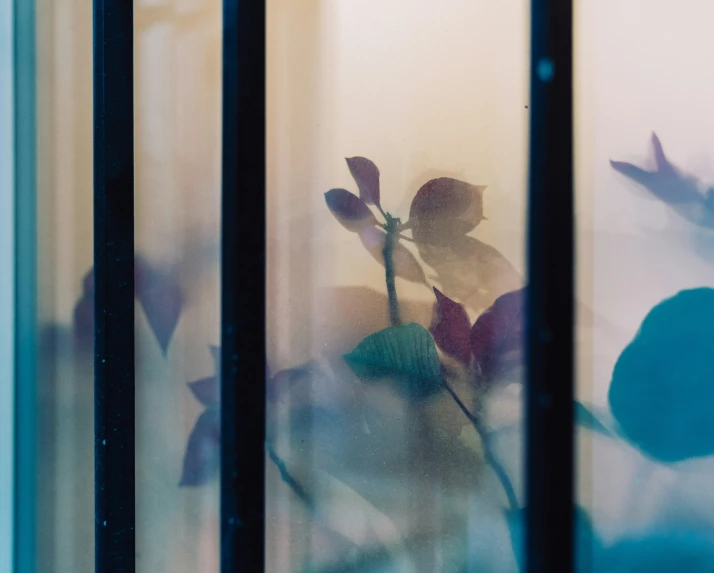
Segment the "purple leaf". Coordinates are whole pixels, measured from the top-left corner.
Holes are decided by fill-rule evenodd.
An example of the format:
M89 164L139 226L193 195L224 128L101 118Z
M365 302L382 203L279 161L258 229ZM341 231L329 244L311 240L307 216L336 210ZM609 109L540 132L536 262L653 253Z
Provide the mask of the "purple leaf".
M220 400L220 388L219 379L215 376L200 379L187 384L198 401L207 407L212 408L218 407Z
M442 294L438 289L434 288L436 299L434 310L434 320L430 328L431 332L438 347L447 354L453 356L468 365L471 358L470 336L471 326L468 315L464 307Z
M410 219L456 218L468 215L464 220L468 220L475 227L483 217L481 197L484 188L451 178L443 177L430 180L419 189L412 202L410 210Z
M325 193L325 199L329 209L341 224L350 231L359 232L364 229L375 225L378 223L374 215L365 202L355 195L344 189L333 189Z
M94 284L94 270L92 267L85 275L83 279L82 285L83 289L83 293L87 294L91 293L92 295L95 291Z
M78 301L75 307L73 319L74 321L74 329L75 335L79 342L86 346L91 346L94 338L94 297L93 293L85 293Z
M376 165L371 161L363 157L353 157L346 159L350 171L358 186L360 194L360 198L367 204L380 204L380 172Z
M488 378L497 373L506 356L512 352L522 350L524 331L524 314L525 288L502 295L497 298L493 305L478 318L471 330L470 339L471 349L483 375Z
M409 281L419 283L426 284L426 279L421 265L413 254L405 247L401 244L397 242L394 246L392 254L392 258L394 263L395 275ZM370 227L363 230L360 234L360 238L363 244L376 261L384 266L384 259L383 252L386 242L386 234L383 230L376 227Z
M182 475L179 486L200 486L205 484L216 476L218 471L220 455L220 427L219 414L216 409L209 408L199 417L188 439L183 465Z
M484 219L482 195L485 188L450 178L440 178L431 180L421 187L412 201L409 224L413 229L414 239L421 244L445 247L451 247L479 224Z
M209 348L214 361L214 366L216 377L220 378L221 364L221 351L220 347L211 345Z
M169 343L177 325L183 306L183 293L178 280L177 274L174 270L152 266L141 257L136 257L135 270L135 288L137 297L142 305L149 324L161 347L163 353L165 354Z

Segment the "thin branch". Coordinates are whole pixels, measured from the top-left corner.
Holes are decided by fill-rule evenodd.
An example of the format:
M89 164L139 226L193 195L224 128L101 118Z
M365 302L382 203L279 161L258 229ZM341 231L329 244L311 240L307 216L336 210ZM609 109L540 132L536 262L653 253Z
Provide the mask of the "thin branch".
M266 442L266 448L270 458L276 466L279 471L282 481L287 484L311 512L314 508L314 503L311 497L304 488L290 472L285 463L270 444Z
M394 326L400 325L401 321L395 282L395 272L393 256L393 252L395 241L396 230L399 224L399 220L392 217L387 212L386 217L386 232L385 245L382 252L384 260L387 292L388 298L390 323Z
M445 380L443 384L456 403L475 428L482 442L484 451L484 456L500 483L506 495L511 510L515 511L519 509L518 501L512 484L505 469L496 457L491 446L488 432L480 420L469 411L455 392Z
M397 234L396 236L400 239L403 240L416 244L422 244L412 238L406 236L401 234Z

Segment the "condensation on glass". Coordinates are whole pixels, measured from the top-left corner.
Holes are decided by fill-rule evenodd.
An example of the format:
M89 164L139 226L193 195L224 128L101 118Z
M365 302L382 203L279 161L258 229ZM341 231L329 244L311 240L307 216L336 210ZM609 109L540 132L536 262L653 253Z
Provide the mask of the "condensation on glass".
M269 571L516 571L522 501L521 361L528 111L528 16L524 4L481 2L374 1L336 2L274 0L268 3L268 305L267 555Z

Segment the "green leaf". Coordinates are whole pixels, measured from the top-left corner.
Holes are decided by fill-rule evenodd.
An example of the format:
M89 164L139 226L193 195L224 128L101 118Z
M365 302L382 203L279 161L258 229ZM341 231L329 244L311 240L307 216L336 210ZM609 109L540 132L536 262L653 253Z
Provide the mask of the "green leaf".
M369 380L384 378L390 378L397 386L397 390L411 397L424 398L439 392L442 387L442 379L438 354L432 337L424 327L415 323L391 327L366 337L351 353L345 355L344 359L358 377Z

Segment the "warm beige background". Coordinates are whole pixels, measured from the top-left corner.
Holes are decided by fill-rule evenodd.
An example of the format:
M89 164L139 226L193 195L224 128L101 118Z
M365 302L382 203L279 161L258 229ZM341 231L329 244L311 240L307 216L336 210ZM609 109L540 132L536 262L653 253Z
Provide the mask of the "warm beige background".
M382 271L355 237L337 225L324 207L323 192L338 185L355 190L343 158L361 154L375 160L382 173L384 206L404 216L417 185L438 172L486 185L484 221L474 235L498 248L522 272L527 125L528 3L524 1L330 0L271 0L268 4L268 252L270 360L274 369L295 365L321 352L336 336L336 321L351 309L325 290L335 286L367 286L383 292ZM579 297L595 316L580 323L579 391L584 399L604 406L612 365L650 307L680 289L714 283L711 234L688 227L609 168L608 158L647 162L649 133L656 129L671 159L709 183L714 179L714 132L711 22L714 8L710 1L580 0L577 4L577 171L579 242ZM138 551L140 571L217 571L216 486L193 491L176 488L186 436L200 410L184 383L211 374L213 365L205 346L218 342L217 271L220 109L220 2L216 0L143 0L136 5L136 248L157 261L176 261L191 297L166 358L162 357L140 311L137 316ZM91 218L91 0L38 1L38 105L40 320L68 326L84 273L92 261ZM91 375L66 341L58 343L42 395L40 570L64 572L92 570ZM595 510L596 524L608 540L647 523L673 506L710 520L714 507L709 460L689 464L682 473L651 465L631 451L604 441L587 439L581 451L581 495ZM399 295L429 305L430 290L398 280ZM649 480L636 509L628 503L635 472ZM351 317L369 322L381 310L373 304Z

